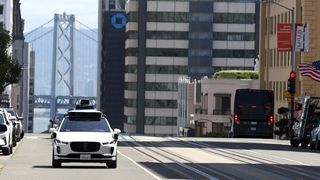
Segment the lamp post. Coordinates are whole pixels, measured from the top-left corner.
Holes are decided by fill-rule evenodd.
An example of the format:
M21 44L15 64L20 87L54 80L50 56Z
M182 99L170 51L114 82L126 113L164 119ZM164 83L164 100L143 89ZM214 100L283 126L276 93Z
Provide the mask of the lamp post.
M294 14L295 12L295 8L289 8L279 3L274 0L262 0L262 2L269 3L271 3L270 2L283 8L291 12L291 72L290 74L295 72L295 65L294 61L295 55L295 22L294 18L295 18ZM294 93L290 93L290 120L291 118L290 127L290 131L291 129L293 124L294 118L294 94L296 93L292 92Z

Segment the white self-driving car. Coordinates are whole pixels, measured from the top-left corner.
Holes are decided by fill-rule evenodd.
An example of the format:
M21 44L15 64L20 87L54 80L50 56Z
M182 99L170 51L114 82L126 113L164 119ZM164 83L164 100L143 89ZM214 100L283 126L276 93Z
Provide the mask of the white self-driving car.
M92 110L71 110L64 118L61 123L58 129L51 128L50 131L52 131L53 144L52 165L54 167L61 167L61 163L68 162L92 162L105 163L110 168L117 168L117 142L120 131L119 129L112 130L106 118L100 111Z

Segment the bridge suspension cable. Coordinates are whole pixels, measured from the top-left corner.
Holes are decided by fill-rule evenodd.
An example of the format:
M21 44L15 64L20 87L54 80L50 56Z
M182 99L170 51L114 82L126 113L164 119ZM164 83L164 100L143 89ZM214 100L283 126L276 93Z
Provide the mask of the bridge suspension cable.
M75 28L75 32L76 31L88 38L96 42L97 42L97 39L95 39L92 37L91 37L88 35Z
M24 35L25 37L38 30L42 28L54 20L52 19L47 22L43 24L29 32Z
M75 21L77 22L88 29L96 34L98 33L93 29L89 27L81 22L77 20Z
M52 30L50 30L37 37L33 39L28 41L30 43L31 43L39 39L52 32L53 32L53 28Z

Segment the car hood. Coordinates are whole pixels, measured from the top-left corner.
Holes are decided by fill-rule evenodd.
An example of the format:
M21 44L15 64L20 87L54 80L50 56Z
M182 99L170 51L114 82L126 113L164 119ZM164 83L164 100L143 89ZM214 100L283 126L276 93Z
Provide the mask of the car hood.
M71 142L78 141L78 142L82 141L91 142L109 142L113 140L112 133L110 132L57 132L57 137L55 138L61 140L59 141Z

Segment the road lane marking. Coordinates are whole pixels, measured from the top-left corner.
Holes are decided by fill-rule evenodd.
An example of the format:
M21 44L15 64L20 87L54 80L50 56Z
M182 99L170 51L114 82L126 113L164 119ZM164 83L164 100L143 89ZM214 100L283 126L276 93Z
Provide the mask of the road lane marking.
M150 171L139 164L135 161L129 157L125 155L118 150L117 151L118 153L129 160L136 165L146 172L153 177L158 180L161 180L161 178L154 174Z
M255 154L267 156L275 158L284 160L294 162L292 163L297 163L304 166L311 166L310 164L306 164L299 161L288 159L290 158L286 158L274 155L262 153L251 150L244 149L240 147L239 148L241 149Z
M38 137L36 136L28 136L25 138L30 139L38 139Z

